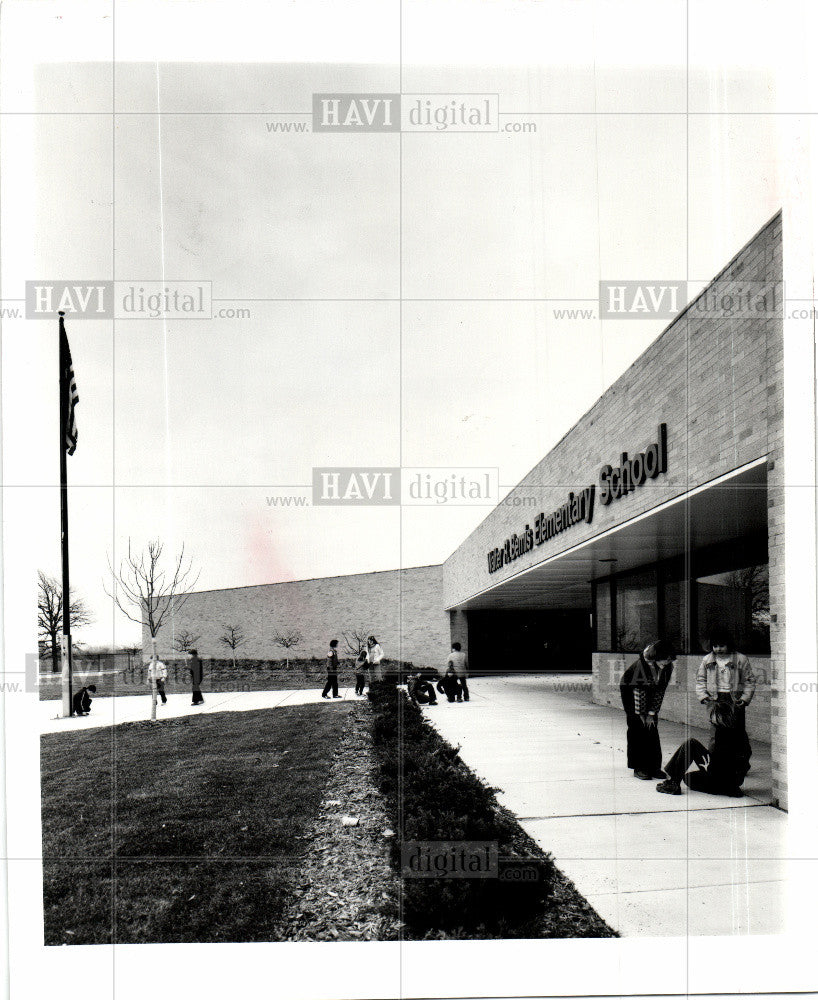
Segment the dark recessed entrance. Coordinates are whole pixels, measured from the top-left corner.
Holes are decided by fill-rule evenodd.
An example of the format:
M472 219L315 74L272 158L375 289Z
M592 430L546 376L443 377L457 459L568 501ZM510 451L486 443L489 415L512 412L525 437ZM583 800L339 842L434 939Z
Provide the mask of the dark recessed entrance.
M522 610L467 611L469 664L471 672L540 672L591 671L592 634L589 609L540 611Z

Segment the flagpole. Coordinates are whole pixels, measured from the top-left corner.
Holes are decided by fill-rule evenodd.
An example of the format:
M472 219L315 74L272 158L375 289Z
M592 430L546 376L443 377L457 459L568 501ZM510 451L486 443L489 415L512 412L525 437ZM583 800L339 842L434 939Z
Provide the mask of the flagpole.
M64 347L67 340L64 327L64 311L59 311L59 347L60 449L61 545L62 569L62 601L63 623L61 640L62 700L63 717L67 718L72 715L72 658L70 624L70 591L69 568L68 526L67 471L67 427L69 391L66 353Z

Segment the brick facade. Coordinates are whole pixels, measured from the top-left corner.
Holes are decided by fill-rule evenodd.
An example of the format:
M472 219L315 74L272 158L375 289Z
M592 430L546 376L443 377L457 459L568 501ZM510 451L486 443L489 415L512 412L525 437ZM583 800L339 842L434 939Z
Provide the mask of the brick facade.
M377 636L388 658L439 666L449 651L449 618L443 608L441 566L415 568L191 593L180 610L173 614L173 623L162 629L157 641L160 656L172 656L174 635L184 630L201 635L196 649L205 658L227 658L231 652L219 639L225 625L240 625L248 641L235 654L242 659L281 659L286 652L272 640L277 629L297 628L303 633L303 641L290 655L304 657L325 656L330 638L339 638L341 655L345 653L342 632L358 628ZM149 647L148 631L143 628L143 645Z

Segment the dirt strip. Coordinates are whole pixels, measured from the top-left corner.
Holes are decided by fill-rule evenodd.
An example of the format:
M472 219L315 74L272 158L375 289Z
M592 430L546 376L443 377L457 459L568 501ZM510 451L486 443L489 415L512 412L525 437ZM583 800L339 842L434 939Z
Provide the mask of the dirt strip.
M390 828L384 800L371 781L374 766L368 703L361 703L358 710L351 713L348 727L341 739L332 762L321 811L304 838L310 842L294 886L294 895L280 927L279 940L306 941L358 940L363 941L397 940L401 934L398 914L399 880L388 860L390 838L396 834Z

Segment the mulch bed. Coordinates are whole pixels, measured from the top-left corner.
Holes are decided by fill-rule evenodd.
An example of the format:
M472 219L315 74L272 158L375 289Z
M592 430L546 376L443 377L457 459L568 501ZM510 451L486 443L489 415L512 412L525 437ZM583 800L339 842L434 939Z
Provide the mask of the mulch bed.
M399 919L400 882L389 862L389 842L394 833L390 828L384 799L374 786L372 778L374 765L369 704L361 703L358 710L350 713L347 729L337 745L319 813L307 832L305 841L312 843L300 863L301 874L277 935L279 940L302 941L383 941L400 939L402 926ZM357 825L343 825L343 817L358 819Z

